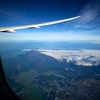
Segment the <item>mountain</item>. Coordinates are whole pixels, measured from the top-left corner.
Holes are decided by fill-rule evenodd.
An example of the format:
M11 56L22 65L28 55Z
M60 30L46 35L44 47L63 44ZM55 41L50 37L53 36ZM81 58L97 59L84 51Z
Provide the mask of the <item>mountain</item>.
M21 71L27 71L27 72L31 69L33 68L39 72L40 73L52 70L61 70L61 63L52 57L42 54L37 51L33 50L30 50L32 51L26 52L26 53L11 57L10 56L8 60L8 58L4 61L3 65L5 66L4 70L6 68L10 68L6 71L10 71L9 72L10 75L14 74L18 75ZM20 67L20 68L18 67L19 65Z

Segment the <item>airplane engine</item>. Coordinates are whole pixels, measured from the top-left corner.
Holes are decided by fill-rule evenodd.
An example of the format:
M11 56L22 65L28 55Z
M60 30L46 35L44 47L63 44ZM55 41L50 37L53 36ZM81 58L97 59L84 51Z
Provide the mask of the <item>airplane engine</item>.
M11 30L6 30L0 32L6 32L11 33L16 32L14 30L10 29Z

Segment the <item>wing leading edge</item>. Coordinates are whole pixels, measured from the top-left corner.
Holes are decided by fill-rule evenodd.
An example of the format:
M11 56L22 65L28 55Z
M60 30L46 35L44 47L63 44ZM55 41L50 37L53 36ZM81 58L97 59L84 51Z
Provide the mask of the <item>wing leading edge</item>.
M6 27L0 28L0 32L15 32L15 30L19 29L32 28L40 28L42 26L46 26L55 24L64 22L76 19L80 17L81 16L77 16L75 17L69 18L61 20L54 21L48 22L37 24L26 25L18 26Z

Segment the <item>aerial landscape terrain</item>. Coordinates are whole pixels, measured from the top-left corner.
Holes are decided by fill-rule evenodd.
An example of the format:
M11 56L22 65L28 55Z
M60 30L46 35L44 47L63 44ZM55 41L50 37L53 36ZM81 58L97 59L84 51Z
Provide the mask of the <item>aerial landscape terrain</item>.
M0 55L2 62L4 73L7 81L13 92L22 100L100 100L100 0L0 0Z
M100 98L100 54L100 48L99 44L93 44L79 43L59 42L49 43L51 42L24 42L26 43L21 42L17 43L17 42L13 43L9 42L11 43L2 43L0 44L3 48L0 52L3 64L4 71L8 81L12 89L15 93L17 95L23 100L67 100L89 100L91 97L91 100L99 100ZM83 48L80 46L84 45ZM74 45L73 47L69 45ZM89 47L87 46L90 45Z

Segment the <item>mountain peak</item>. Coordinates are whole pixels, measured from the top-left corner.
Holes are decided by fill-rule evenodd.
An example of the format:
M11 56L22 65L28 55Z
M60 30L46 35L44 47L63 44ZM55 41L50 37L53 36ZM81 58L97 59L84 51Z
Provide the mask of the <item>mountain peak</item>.
M31 61L35 61L34 62L41 60L39 59L42 59L41 55L38 51L32 50L26 53L26 57Z

